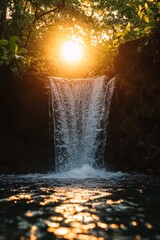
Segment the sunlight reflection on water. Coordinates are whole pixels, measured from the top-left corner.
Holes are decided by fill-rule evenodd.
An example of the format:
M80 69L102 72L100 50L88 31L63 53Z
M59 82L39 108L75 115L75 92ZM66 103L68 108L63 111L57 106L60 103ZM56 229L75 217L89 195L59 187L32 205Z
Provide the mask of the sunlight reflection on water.
M159 220L160 205L159 178L155 178L144 176L121 175L121 177L116 177L104 179L56 179L52 177L46 179L46 176L36 177L32 176L28 177L13 177L6 176L0 177L1 182L0 187L0 240L25 240L62 239L103 240L107 239L124 240L140 239L149 240L151 239L160 240L160 218Z

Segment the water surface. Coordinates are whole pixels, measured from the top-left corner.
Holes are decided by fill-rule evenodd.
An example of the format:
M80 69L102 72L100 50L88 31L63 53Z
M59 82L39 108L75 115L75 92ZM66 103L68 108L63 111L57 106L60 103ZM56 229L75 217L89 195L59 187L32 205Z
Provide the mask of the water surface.
M104 239L125 240L135 239L137 240L144 239L149 240L151 239L156 240L160 239L160 178L148 176L123 174L119 172L113 173L91 169L86 167L79 170L75 170L68 173L54 175L50 174L44 175L36 174L13 176L15 175L6 175L0 176L0 240L12 240L61 239L102 240Z

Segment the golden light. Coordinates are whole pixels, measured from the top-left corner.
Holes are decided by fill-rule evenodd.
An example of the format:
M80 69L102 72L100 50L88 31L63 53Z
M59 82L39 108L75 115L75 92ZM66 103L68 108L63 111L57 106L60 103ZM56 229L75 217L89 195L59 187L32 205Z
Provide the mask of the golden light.
M63 59L67 61L72 63L75 62L76 62L81 59L83 54L82 47L82 46L77 43L73 41L67 41L62 44L61 52Z

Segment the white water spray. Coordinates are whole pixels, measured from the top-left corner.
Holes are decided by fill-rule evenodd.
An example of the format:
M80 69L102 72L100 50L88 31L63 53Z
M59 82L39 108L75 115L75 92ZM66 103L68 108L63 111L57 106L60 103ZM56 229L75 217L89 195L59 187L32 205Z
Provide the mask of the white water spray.
M113 77L108 83L106 75L101 77L78 79L67 79L54 77L50 77L51 87L51 112L50 116L53 123L54 133L55 155L55 164L56 172L61 172L68 171L75 168L81 168L84 164L97 168L102 168L104 165L103 155L107 137L107 128L110 105L115 86Z

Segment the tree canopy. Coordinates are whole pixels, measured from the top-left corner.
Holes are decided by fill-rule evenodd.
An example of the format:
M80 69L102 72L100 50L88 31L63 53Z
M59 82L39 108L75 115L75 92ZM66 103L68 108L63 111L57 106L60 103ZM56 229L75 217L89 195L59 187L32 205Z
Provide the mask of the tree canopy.
M117 48L119 44L129 40L139 38L148 34L159 24L160 3L159 0L101 0L97 0L93 1L89 0L4 0L0 2L0 51L1 55L0 60L0 64L4 63L9 64L16 58L18 62L29 64L31 60L36 59L47 62L52 61L52 63L56 64L58 55L59 46L64 39L72 39L81 43L89 53L86 59L92 59L90 61L93 69L96 64L105 61L107 65L107 56L112 54Z

